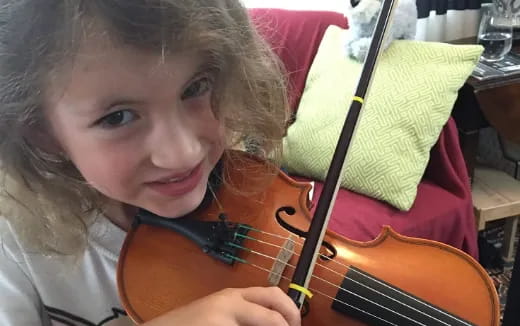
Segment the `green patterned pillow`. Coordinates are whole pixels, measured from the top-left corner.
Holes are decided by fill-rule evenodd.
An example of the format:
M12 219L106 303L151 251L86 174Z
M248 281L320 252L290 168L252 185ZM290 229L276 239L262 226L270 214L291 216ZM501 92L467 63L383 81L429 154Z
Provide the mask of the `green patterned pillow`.
M415 200L417 189L428 163L430 150L437 140L450 115L458 91L473 70L483 49L480 45L452 45L441 43L400 40L393 42L380 58L349 152L340 185L351 190L386 202L401 210L409 210ZM288 129L284 142L283 166L291 173L324 180L362 68L362 64L347 58L342 49L342 42L347 31L331 25L326 32L310 69L295 121Z

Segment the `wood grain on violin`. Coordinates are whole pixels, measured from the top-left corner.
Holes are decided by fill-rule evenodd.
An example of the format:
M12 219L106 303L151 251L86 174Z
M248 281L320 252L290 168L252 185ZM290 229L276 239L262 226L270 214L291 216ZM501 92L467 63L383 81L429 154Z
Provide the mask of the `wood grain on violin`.
M309 184L295 182L283 173L266 178L266 163L237 152L229 152L223 164L223 173L230 181L221 185L215 194L217 199L188 216L178 219L161 219L143 211L144 222L136 223L128 235L120 256L118 271L118 286L125 309L136 322L144 322L175 308L224 288L235 287L266 286L279 281L278 286L287 291L303 241L296 234L304 235L308 228L311 217L308 198ZM433 241L404 237L386 227L377 239L365 243L352 241L332 232L328 232L309 287L313 295L304 306L303 326L332 325L409 325L456 326L462 325L499 326L499 303L493 283L480 265L471 257L458 249ZM174 220L176 232L154 225Z

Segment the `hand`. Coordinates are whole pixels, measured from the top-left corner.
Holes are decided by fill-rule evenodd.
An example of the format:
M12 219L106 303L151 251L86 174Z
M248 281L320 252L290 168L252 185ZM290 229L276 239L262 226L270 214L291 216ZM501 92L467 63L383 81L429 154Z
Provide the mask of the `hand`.
M174 326L179 325L202 326L297 326L301 325L300 313L293 301L279 287L252 287L240 289L225 289L195 301L185 306L175 309L144 324L146 326Z

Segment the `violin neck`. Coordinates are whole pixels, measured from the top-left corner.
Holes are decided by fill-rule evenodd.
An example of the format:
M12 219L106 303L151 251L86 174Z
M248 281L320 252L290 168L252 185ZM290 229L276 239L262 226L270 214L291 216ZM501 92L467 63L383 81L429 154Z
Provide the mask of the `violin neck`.
M332 306L333 309L364 322L368 325L396 325L463 326L472 326L473 324L442 309L416 297L357 268L351 267L347 273L342 283Z

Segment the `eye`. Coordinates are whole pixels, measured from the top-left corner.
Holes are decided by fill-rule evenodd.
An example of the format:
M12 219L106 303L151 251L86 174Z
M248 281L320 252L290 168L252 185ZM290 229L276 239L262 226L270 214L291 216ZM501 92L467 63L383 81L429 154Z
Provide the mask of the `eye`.
M213 81L210 77L206 76L204 77L199 79L190 84L184 91L181 97L182 101L193 97L201 96L208 92L212 87Z
M109 114L99 120L98 123L101 127L109 129L123 126L136 119L136 114L129 110L120 110Z

